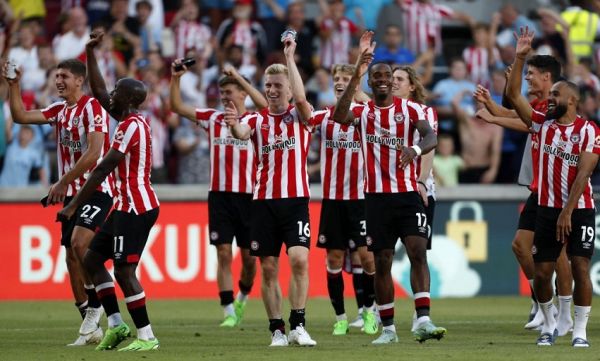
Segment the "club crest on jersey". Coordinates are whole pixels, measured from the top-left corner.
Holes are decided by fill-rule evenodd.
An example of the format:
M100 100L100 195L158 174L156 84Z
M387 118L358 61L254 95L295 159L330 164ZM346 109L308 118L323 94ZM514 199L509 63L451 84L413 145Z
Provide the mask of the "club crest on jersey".
M581 138L579 134L572 134L570 138L570 141L573 143L579 143L581 139Z
M394 120L398 123L402 123L405 119L403 114L399 113L396 113L394 116Z
M293 122L294 119L293 118L291 114L288 113L286 114L282 117L282 121L286 124L288 124L292 122Z
M72 122L73 126L77 126L78 125L80 121L80 117L78 116L76 116L74 117Z
M114 137L115 141L121 142L123 140L124 136L124 132L122 130L118 130L115 134Z

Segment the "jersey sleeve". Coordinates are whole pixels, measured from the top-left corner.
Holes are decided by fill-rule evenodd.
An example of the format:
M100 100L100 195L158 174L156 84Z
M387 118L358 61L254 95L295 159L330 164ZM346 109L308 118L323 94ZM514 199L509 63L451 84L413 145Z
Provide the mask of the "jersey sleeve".
M354 120L351 124L355 125L359 124L362 120L361 118L365 108L365 104L359 104L357 105L351 106L350 110L353 114Z
M240 120L240 124L245 124L249 126L252 132L253 135L255 131L257 124L257 118L258 114L256 113L250 113L243 116Z
M425 113L423 110L422 106L416 103L408 101L407 104L409 117L409 121L414 125L416 126L417 123L422 120L427 120Z
M52 104L45 108L41 109L41 111L46 120L47 120L51 123L55 123L57 121L57 117L59 113L63 108L64 106L64 102L56 102Z
M533 109L531 117L532 123L531 129L532 128L534 132L539 133L542 128L542 127L546 120L545 115L545 114L535 110L534 111Z
M107 112L102 108L100 104L96 99L92 99L86 106L84 110L88 121L87 126L87 132L95 132L108 133L108 126L109 120Z
M583 145L582 151L588 152L600 155L600 128L593 123L589 122L586 126L586 137L585 142Z
M120 124L115 132L112 143L111 148L116 150L124 154L126 154L132 150L130 149L139 143L140 136L139 132L140 132L137 122L133 121L129 122L123 122Z
M314 111L312 117L310 118L308 122L312 127L316 127L329 120L332 114L330 110L328 109L323 109L325 110Z
M435 135L437 136L438 134L438 118L436 110L432 107L424 107L426 118L427 119L430 126L433 130Z
M213 117L218 111L214 109L196 109L195 112L196 116L195 114L196 119L200 125L204 130L208 130L210 126L210 121L212 116Z

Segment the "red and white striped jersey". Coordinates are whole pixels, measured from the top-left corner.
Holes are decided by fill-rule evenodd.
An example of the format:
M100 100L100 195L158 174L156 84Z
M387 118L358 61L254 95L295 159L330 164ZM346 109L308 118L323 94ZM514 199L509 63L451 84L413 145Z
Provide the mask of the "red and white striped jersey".
M566 125L559 124L553 120L546 120L545 115L536 111L532 111L533 130L538 134L540 141L540 157L538 167L538 204L545 207L562 208L566 205L571 188L576 177L579 157L582 152L591 152L600 155L600 130L592 123L578 116L573 123ZM586 208L595 208L590 180L576 206L577 209Z
M55 128L57 143L57 158L59 178L72 170L77 162L88 149L88 133L97 132L104 134L104 141L100 156L94 165L78 178L68 185L66 196L73 196L80 190L92 171L100 162L109 149L110 143L108 132L108 115L95 98L84 95L74 105L70 106L64 101L54 103L41 110L44 116ZM114 179L110 174L97 189L113 197Z
M414 0L403 0L404 24L404 31L409 49L416 54L420 54L426 51L430 46L434 47L436 54L441 54L441 27L442 19L453 16L454 13L452 9L443 5L424 3Z
M415 103L405 99L394 97L393 102L390 106L382 108L376 106L372 100L363 105L358 105L353 108L356 123L360 123L362 145L366 171L366 182L365 193L392 193L418 191L417 184L417 172L419 157L415 158L412 163L403 169L399 167L402 147L409 147L415 144L414 136L416 128L415 124L420 120L425 120L425 115L420 104Z
M471 46L472 47L465 48L463 52L463 58L465 61L470 80L476 84L480 84L487 88L489 87L491 82L490 71L490 55L488 49L479 47ZM497 49L493 48L492 54L493 60L494 63L500 59L500 55Z
M530 134L531 138L531 143L532 177L532 181L529 188L532 192L537 192L538 186L538 169L540 153L540 139L538 133ZM534 110L543 114L547 113L548 101L547 99L542 100L536 99L532 101L531 100L530 104Z
M307 158L312 129L311 125L304 124L299 118L299 114L294 106L290 105L286 111L280 114L272 114L266 109L248 114L242 118L241 123L249 125L252 130L251 140L253 144L257 164L256 179L253 199L275 199L301 197L310 197L308 181L307 164Z
M352 36L357 33L359 29L353 22L346 18L342 18L337 23L333 20L329 18L322 21L321 28L324 30L330 30L330 36L326 39L321 39L320 56L321 66L329 70L333 64L344 64L349 63L349 52L351 48L352 40Z
M352 124L346 125L337 123L331 119L334 107L316 112L311 121L320 131L321 136L320 159L320 169L323 199L342 200L351 200L364 199L364 164L361 146L360 130ZM352 103L351 110L355 107L357 103Z
M211 41L212 33L209 27L203 24L197 22L183 20L176 26L176 58L184 58L189 50L196 50L200 54L205 56L210 54L211 50Z
M211 146L210 151L211 173L210 190L214 191L244 193L252 194L255 180L255 175L256 171L254 159L254 149L252 148L249 140L242 140L232 137L228 126L224 121L224 113L213 109L196 109L196 120L198 120L201 127L208 132L209 140Z
M150 176L152 165L152 140L150 126L145 118L139 114L129 114L124 120L120 122L115 132L111 148L125 154L125 158L118 165L115 171L116 185L116 201L113 209L126 212L133 212L138 215L159 207L159 201L151 185Z
M438 118L437 113L433 107L425 106L427 105L420 104L422 108L426 118L436 137L438 133ZM425 183L427 187L427 196L431 196L435 198L435 182L433 172L433 167L432 167L426 180ZM421 137L417 129L415 130L414 135L414 144L419 144ZM417 170L417 176L421 174L421 158L419 158Z

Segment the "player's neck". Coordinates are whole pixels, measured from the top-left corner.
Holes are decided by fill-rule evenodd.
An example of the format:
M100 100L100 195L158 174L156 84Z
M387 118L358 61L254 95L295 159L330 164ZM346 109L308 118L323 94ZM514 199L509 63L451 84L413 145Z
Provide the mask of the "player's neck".
M78 103L78 102L81 98L83 96L83 92L79 91L77 93L76 91L73 95L64 98L68 106L72 106Z
M384 97L386 98L374 97L374 104L378 107L387 107L393 104L393 97L392 95L388 95Z
M282 104L278 105L274 104L269 104L268 109L269 109L269 113L274 114L281 114L287 111L288 107L289 107L289 103L285 103L287 104Z
M576 110L572 109L568 109L566 113L562 116L556 120L556 122L562 125L567 125L571 124L576 120L577 116Z

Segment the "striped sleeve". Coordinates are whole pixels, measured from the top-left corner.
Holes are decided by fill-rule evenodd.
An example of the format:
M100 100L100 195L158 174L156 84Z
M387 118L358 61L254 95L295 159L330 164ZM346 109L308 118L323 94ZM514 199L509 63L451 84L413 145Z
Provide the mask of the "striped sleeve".
M594 123L588 122L585 132L586 134L586 139L582 151L588 152L600 155L600 129Z
M249 113L241 118L240 120L240 124L244 124L248 125L251 129L253 134L255 132L257 123L257 113Z
M532 123L532 127L535 132L539 132L541 130L542 126L546 120L545 114L537 111L533 109L531 116Z
M115 133L112 145L112 148L126 155L130 151L132 147L139 143L140 137L140 131L138 125L135 121L129 121L131 122L121 123Z
M419 104L409 101L407 103L408 108L409 120L413 125L416 125L419 121L423 120L427 120L427 119L424 112L422 107Z
M64 107L64 102L60 101L62 102L56 102L52 104L45 108L41 109L41 111L46 120L47 120L52 123L56 122L58 114Z
M196 119L199 123L202 128L206 130L210 129L210 120L212 116L216 113L217 113L217 110L213 109L196 109L195 114L196 112Z
M87 132L95 132L108 133L108 116L99 103L96 99L91 99L86 105L84 110L86 117L88 121L87 126Z

